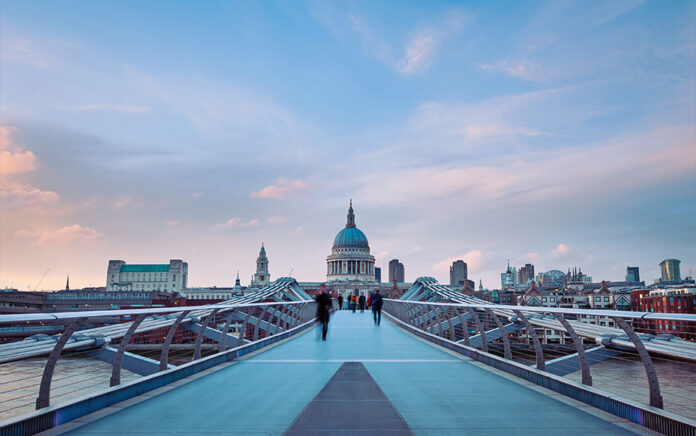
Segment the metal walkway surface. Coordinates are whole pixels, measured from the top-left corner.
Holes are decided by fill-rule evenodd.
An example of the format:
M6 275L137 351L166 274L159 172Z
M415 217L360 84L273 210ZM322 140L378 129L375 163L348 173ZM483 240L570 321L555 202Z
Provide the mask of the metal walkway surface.
M132 405L113 406L114 413L97 412L49 431L52 435L66 431L72 434L282 434L300 421L312 420L313 434L403 434L404 427L416 434L603 434L634 434L631 430L640 428L615 417L610 418L587 407L576 407L554 395L548 395L483 368L479 364L453 355L409 335L383 319L380 327L373 325L370 313L359 314L342 311L332 317L327 342L319 340L316 329L279 345L184 384L152 395ZM357 376L384 406L383 394L403 420L385 416L384 420L369 418L377 426L369 431L355 424L354 407L339 410L352 395L355 399L355 388L343 397L335 382L342 377L335 376L344 362L361 362L368 374ZM323 419L315 411L327 409L326 401L336 400L336 408ZM369 401L364 401L364 408L370 408ZM400 428L390 428L395 423L400 423ZM374 389L370 377L380 389ZM322 407L315 407L317 401L322 401ZM346 413L354 417L346 420Z

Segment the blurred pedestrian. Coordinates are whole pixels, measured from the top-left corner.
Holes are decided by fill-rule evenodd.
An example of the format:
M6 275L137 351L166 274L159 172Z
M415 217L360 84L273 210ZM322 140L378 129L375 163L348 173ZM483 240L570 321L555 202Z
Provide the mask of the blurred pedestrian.
M340 293L337 298L339 310L343 310L343 297Z
M328 330L328 326L330 313L330 309L332 304L331 299L328 293L324 291L317 295L315 300L317 304L317 309L316 316L321 325L322 333L322 340L326 340Z
M361 293L361 294L358 300L359 308L361 313L364 313L365 306L366 300L364 293Z
M378 288L372 296L371 300L372 306L373 318L375 325L380 325L381 321L381 314L383 302L383 298L380 293Z

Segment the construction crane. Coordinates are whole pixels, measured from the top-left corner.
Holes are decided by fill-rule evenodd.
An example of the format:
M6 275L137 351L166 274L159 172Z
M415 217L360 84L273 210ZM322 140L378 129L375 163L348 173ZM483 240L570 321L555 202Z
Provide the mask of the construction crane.
M51 267L49 267L44 273L37 284L32 291L31 287L28 284L27 286L30 291L35 292L38 288L43 280L51 269Z

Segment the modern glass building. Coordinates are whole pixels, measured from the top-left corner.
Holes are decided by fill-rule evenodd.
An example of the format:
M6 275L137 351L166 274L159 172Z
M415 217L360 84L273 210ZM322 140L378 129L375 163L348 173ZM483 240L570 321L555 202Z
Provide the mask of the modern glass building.
M660 263L661 269L661 278L662 282L678 283L681 281L680 272L680 265L681 261L677 259L665 259Z

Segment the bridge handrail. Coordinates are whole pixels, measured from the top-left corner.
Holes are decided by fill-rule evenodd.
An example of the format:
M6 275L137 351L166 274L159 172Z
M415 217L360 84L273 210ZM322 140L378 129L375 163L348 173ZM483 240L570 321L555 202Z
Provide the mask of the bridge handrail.
M427 306L460 307L500 310L509 310L514 311L521 310L527 312L550 313L581 315L589 315L626 318L634 319L651 320L696 321L696 314L644 312L610 310L596 309L579 309L537 306L521 306L515 305L489 304L454 302L443 303L439 302L429 302L393 299L384 299L397 303L404 303Z
M231 309L251 307L264 307L276 305L294 305L305 304L310 301L302 301L286 302L283 301L279 302L249 303L230 303L193 306L162 307L156 308L130 309L120 309L96 311L61 312L51 313L16 314L8 315L0 315L0 324L22 322L35 322L82 318L89 318L128 315L150 314L154 315L166 313L172 314L187 311L202 311L220 309Z

